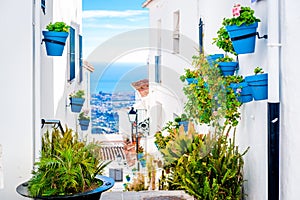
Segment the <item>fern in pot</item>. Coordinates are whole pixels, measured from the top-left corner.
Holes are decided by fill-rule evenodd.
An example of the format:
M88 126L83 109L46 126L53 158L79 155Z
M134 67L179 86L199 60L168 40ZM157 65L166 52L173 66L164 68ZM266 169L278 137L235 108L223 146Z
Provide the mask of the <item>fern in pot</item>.
M88 144L83 141L79 141L77 133L73 133L73 130L67 128L64 133L54 128L51 134L48 130L43 136L42 141L41 157L38 162L35 163L35 169L32 173L32 178L28 181L18 186L17 191L20 194L26 197L37 199L70 199L74 200L85 199L100 199L101 193L111 188L114 184L114 180L108 177L102 175L104 168L110 163L108 162L100 161L96 154L94 153L92 144Z

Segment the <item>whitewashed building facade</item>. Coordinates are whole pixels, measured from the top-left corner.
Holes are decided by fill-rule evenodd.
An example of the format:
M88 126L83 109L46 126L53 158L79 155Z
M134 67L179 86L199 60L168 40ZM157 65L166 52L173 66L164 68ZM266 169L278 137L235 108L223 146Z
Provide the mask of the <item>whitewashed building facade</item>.
M85 103L84 108L89 108L89 77L94 68L86 64L80 64L81 55L80 54L81 48L80 41L82 26L82 0L24 1L18 0L16 1L1 1L0 6L0 12L1 40L0 51L2 62L0 69L0 82L2 93L0 102L2 106L0 144L0 199L24 199L16 191L17 185L29 179L33 168L33 164L39 155L41 135L49 125L45 125L45 129L41 129L41 120L60 120L64 129L66 125L74 130L82 133L78 124L78 113L72 113L69 104L69 94L80 89L85 90ZM63 21L72 27L74 43L69 41L71 36L68 37L64 50L63 55L54 57L46 55L45 44L41 44L42 38L42 32L48 23L57 21ZM74 47L71 52L71 44ZM88 134L89 130L84 132Z
M271 193L278 193L279 199L290 200L299 199L298 191L300 174L298 167L300 163L300 147L298 143L300 136L297 130L297 125L300 121L300 106L297 102L300 95L299 86L296 81L300 71L297 65L297 58L296 54L299 43L298 34L300 28L294 25L300 23L300 14L297 10L300 6L300 2L295 0L289 1L258 1L244 0L240 1L198 0L185 1L181 0L146 0L142 6L149 9L150 19L150 28L155 29L156 33L151 35L151 44L156 44L156 49L149 54L149 90L151 135L162 128L164 124L183 112L183 107L185 99L182 89L183 85L178 77L184 73L184 68L191 66L192 55L196 55L199 47L199 22L201 17L203 24L203 47L206 54L224 53L213 44L212 38L217 37L217 31L221 25L223 18L231 16L231 10L234 3L239 3L243 6L249 6L255 10L255 14L261 21L257 30L260 35L268 34L268 39L257 39L255 53L240 55L239 60L240 67L239 74L246 76L251 74L256 66L261 66L269 75L268 89L268 100L256 101L241 106L242 117L238 129L238 137L240 148L244 149L249 146L250 150L245 157L245 190L248 195L245 199L259 200L276 199ZM269 154L275 149L269 149L269 145L279 150L279 155L275 155L275 170L279 167L277 184L272 185L276 179L276 172L274 176L268 165ZM267 137L275 130L279 130L279 143L269 142ZM274 109L279 111L274 113Z

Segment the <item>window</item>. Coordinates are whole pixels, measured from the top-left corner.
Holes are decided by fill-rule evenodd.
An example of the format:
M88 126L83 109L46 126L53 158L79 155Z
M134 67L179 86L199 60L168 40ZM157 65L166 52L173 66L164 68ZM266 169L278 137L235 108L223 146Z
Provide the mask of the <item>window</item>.
M70 49L69 54L70 52L69 59L70 64L69 69L69 81L72 81L75 77L75 29L71 27L70 28L70 36L69 41Z
M160 83L161 81L161 62L160 60L161 56L159 55L160 56L155 56L155 81L156 83Z
M179 46L180 30L180 13L181 12L177 11L175 13L174 11L173 20L174 24L173 25L173 53L179 53Z
M82 55L82 37L83 36L79 35L79 82L81 83L83 79L83 68L82 64L83 66Z

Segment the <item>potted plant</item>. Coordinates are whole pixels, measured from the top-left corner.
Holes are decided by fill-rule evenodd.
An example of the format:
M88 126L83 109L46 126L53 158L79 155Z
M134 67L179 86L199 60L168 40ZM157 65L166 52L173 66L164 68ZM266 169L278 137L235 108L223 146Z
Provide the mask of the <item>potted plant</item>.
M224 56L226 57L220 58L219 58L216 60L218 67L219 68L221 73L223 76L227 76L234 75L235 71L236 71L238 66L238 62L233 61L233 58L232 58L227 55Z
M225 27L229 35L233 45L234 49L234 51L238 54L253 53L255 49L256 34L256 30L258 26L258 22L260 22L260 19L256 18L254 15L254 10L253 10L249 7L244 7L239 4L235 4L232 10L233 17L231 18L224 18L223 23L222 23Z
M196 72L196 71L189 69L185 69L185 74L180 76L180 79L182 82L187 81L189 85L190 84L195 83L196 85L197 81L197 76L198 76Z
M254 70L254 75L249 76L245 77L245 81L247 82L251 89L254 100L264 100L268 98L268 74L266 73L264 73L263 69L260 67L256 67Z
M144 148L141 146L139 146L138 149L138 159L140 160L144 155Z
M74 112L78 113L80 112L85 100L84 96L85 94L84 90L79 90L75 93L73 93L69 95L70 103L71 107L71 111Z
M52 132L47 131L42 138L42 144L41 155L39 161L35 163L35 170L32 172L33 176L30 180L22 184L17 187L17 192L23 196L36 199L72 199L76 200L87 199L98 200L103 192L114 186L114 179L107 177L101 175L104 169L109 163L102 162L93 150L93 144L88 144L84 141L79 141L78 134L73 132L73 130L66 127L65 132L61 132L59 129L53 128Z
M214 125L217 123L231 124L229 125L235 126L238 124L240 117L240 112L238 108L242 105L241 104L236 97L233 90L227 90L228 84L230 84L226 82L226 77L220 75L220 71L218 67L211 67L208 62L206 58L202 53L198 56L193 56L193 65L197 70L199 75L197 84L187 85L183 88L184 93L188 99L185 103L185 112L189 118L193 119L196 122L201 124Z
M66 40L68 36L70 26L66 25L66 23L64 22L56 22L54 23L50 22L46 27L46 29L49 31L42 31L42 33L44 37L42 41L43 42L45 42L47 54L49 56L61 56L63 52Z
M224 56L224 54L213 54L206 56L208 62L211 66L215 66L213 65L215 64L217 59L219 58L223 58Z
M142 167L144 168L146 165L146 159L144 157L139 160Z
M78 120L82 131L87 130L89 125L90 120L90 116L88 115L89 111L87 108L86 110L85 110L79 114Z
M187 131L188 127L188 123L189 123L187 115L183 113L180 117L177 117L173 120L178 123L179 126L183 125L181 126L183 126L185 131Z
M233 92L238 100L238 101L242 103L246 103L252 101L253 99L251 89L247 82L246 83L244 79L242 76L238 75L231 75L233 76L228 76L226 77L227 85L229 85L229 88L233 90Z
M128 183L130 180L130 176L127 174L125 177Z

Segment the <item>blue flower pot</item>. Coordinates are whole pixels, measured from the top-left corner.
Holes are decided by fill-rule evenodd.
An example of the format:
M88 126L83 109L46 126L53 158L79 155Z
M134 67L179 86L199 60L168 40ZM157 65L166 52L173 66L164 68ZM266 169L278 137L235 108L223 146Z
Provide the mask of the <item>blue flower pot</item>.
M237 67L238 63L236 62L220 62L219 61L218 66L223 76L227 76L234 75L234 73Z
M183 125L185 133L186 132L188 131L188 123L190 122L186 121L177 122L179 123L179 126Z
M138 159L140 160L144 155L144 153L138 153Z
M79 98L71 97L70 100L71 107L71 111L74 112L78 113L80 112L85 100L84 98Z
M79 120L79 124L80 126L82 131L87 130L89 125L90 120L85 119L81 119Z
M28 188L28 181L21 184L16 188L17 193L25 197L27 197L31 199L46 200L60 200L64 199L73 200L98 200L101 198L101 194L106 191L110 189L114 186L115 182L113 178L108 177L100 175L96 175L95 179L96 178L104 183L99 187L89 191L78 193L67 195L47 196L40 196L34 197L29 193Z
M63 52L65 44L67 38L69 33L67 32L46 31L42 31L42 33L44 37L43 41L45 42L47 55L50 56L61 56Z
M234 49L237 54L242 54L253 53L255 50L256 35L256 31L258 26L258 22L248 25L243 24L240 26L233 25L229 26L226 26L226 29L232 42L233 46Z
M146 167L146 160L140 160L140 163L143 168Z
M238 100L242 103L247 103L252 101L253 99L252 92L250 87L247 82L242 82L240 83L231 83L230 86L234 91L237 96ZM240 88L241 90L241 91L238 95L237 89Z
M197 84L198 82L199 81L195 78L186 78L186 82L187 81L189 85L192 84Z
M251 89L254 100L264 100L268 98L268 75L266 72L265 74L261 74L249 76L245 77L245 81L247 82Z
M224 58L224 54L214 54L212 55L206 56L207 60L211 67L212 66L217 62L215 61L219 58Z

